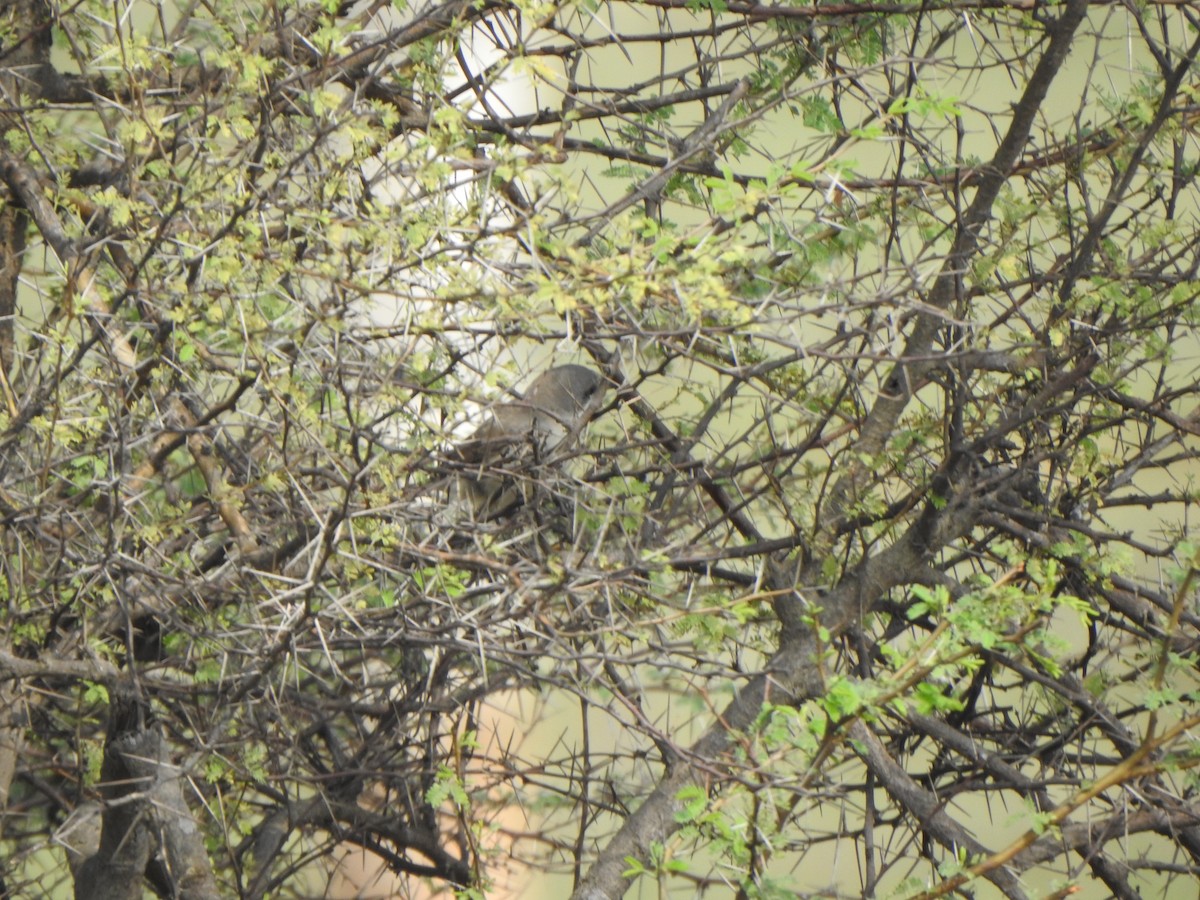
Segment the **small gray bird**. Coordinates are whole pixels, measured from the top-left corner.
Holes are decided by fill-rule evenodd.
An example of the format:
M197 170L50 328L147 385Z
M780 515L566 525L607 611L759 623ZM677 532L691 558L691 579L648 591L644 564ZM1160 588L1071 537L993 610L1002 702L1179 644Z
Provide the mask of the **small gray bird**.
M466 469L459 480L463 494L469 498L477 521L486 521L503 515L528 502L538 479L537 468L553 460L553 453L578 432L599 407L607 384L602 376L591 368L573 364L553 367L534 379L523 398L494 406L489 416L470 438L456 447L453 456Z

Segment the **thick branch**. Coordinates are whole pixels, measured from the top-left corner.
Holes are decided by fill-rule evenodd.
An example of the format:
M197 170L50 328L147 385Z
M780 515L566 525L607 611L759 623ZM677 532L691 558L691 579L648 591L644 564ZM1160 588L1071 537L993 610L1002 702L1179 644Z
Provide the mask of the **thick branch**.
M220 900L201 832L186 805L180 786L181 773L170 763L160 729L144 720L148 711L122 689L114 693L100 787L106 801L99 849L77 871L75 896L80 900L135 900L142 896L146 877L150 878L160 894L179 897L183 900Z
M820 615L822 625L835 635L845 630L886 593L897 586L923 576L923 563L942 546L971 528L976 510L973 503L951 503L938 510L933 506L891 547L851 569L828 595L813 599L809 612L814 612L818 602L824 610ZM815 631L810 628L783 644L764 672L747 683L686 756L713 765L729 748L731 735L750 726L765 704L798 703L819 695L824 684L813 662L820 650ZM631 814L572 895L573 900L597 900L621 896L630 884L623 874L628 856L639 858L646 848L661 842L680 827L675 818L678 792L687 785L707 783L704 771L682 762L670 769L641 807Z
M959 283L978 244L978 232L989 218L998 193L1018 161L1051 84L1066 59L1074 35L1088 8L1087 0L1072 0L1051 30L1051 40L1013 114L1009 129L978 183L975 197L960 219L957 237L927 300L933 312L920 312L901 355L901 362L894 366L862 427L847 472L835 483L822 510L822 536L814 542L814 554L805 569L804 582L818 583L824 560L853 506L853 501L874 474L866 461L881 453L915 390L915 383L937 363L929 359L937 331L944 321L936 312L950 308L957 295ZM800 613L786 598L776 603L776 611L788 632L805 627Z
M990 851L971 836L969 832L947 814L942 803L931 793L916 783L889 753L871 729L859 719L850 726L849 733L859 754L872 772L895 801L915 818L922 830L953 853L964 847L975 857L990 855ZM1022 898L1026 896L1014 874L1005 869L997 869L988 873L988 878L1009 898Z

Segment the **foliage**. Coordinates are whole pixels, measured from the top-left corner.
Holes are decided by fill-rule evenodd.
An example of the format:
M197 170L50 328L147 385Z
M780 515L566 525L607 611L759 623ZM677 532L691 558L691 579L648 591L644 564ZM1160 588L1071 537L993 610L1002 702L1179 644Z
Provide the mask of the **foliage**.
M307 0L166 4L14 0L0 14L0 593L0 895L233 897L353 895L346 854L363 855L396 896L502 896L510 876L556 896L619 897L634 885L674 896L1058 896L1077 888L1162 897L1197 873L1197 549L1189 534L1199 430L1195 14L1187 7L992 4L762 6L735 2L348 4ZM592 423L525 477L521 508L477 522L458 496L453 446L541 368L569 360L600 369L614 386Z

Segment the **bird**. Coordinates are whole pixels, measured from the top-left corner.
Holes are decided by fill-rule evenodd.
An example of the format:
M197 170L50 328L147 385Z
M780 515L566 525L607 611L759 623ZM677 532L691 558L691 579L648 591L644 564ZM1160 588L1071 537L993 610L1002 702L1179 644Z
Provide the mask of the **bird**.
M456 446L451 456L459 471L460 493L469 500L476 521L488 521L505 516L529 501L539 480L538 468L554 462L554 452L575 436L597 410L608 385L601 374L583 365L569 364L550 368L538 376L530 385L524 397L496 405L471 437Z

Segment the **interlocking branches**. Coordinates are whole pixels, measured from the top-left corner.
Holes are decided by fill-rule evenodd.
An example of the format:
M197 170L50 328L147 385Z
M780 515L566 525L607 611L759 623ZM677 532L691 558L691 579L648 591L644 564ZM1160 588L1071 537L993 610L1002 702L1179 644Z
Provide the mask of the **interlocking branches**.
M1189 540L1200 394L1196 360L1198 232L1194 14L1187 8L956 2L922 6L641 2L597 6L434 3L400 13L388 4L212 3L142 15L120 5L22 0L0 22L0 542L0 836L10 894L51 870L81 896L277 896L310 889L352 895L356 858L381 892L502 891L505 880L567 878L576 898L620 897L641 877L714 895L940 896L978 888L1017 898L1098 882L1116 897L1158 894L1200 869L1193 730L1197 727L1195 549ZM536 429L534 373L567 362L594 368L613 389L552 442ZM505 452L462 452L483 422L529 422ZM488 478L513 502L480 516L468 489ZM830 871L830 851L859 865Z

